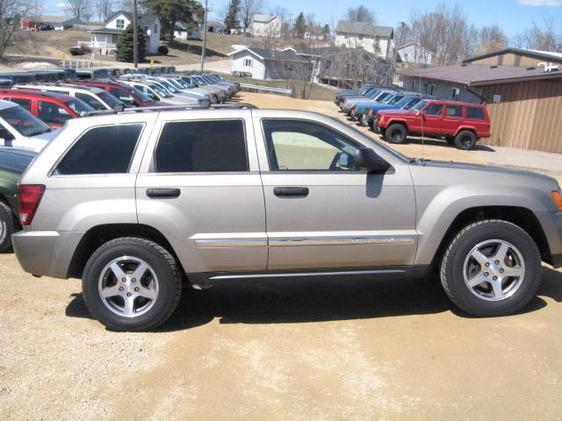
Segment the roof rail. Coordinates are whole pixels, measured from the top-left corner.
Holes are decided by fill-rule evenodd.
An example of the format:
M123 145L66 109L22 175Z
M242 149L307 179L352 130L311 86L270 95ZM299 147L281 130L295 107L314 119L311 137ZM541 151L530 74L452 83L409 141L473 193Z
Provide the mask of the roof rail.
M258 109L255 105L247 103L234 103L230 104L213 104L209 107L205 108L192 105L186 105L160 106L150 107L128 108L122 111L110 110L95 110L86 113L85 116L111 115L116 114L127 114L149 112L171 111L194 110L217 109Z

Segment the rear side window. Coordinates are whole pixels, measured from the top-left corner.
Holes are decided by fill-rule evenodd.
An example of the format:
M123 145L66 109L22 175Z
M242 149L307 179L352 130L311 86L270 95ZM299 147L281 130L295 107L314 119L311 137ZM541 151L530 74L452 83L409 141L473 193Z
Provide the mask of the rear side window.
M21 106L29 111L31 111L31 100L27 99L19 98L10 98L8 100Z
M143 127L142 123L132 125L110 126L93 128L81 136L62 160L55 171L55 175L116 174L122 174L128 172L136 145Z
M43 101L39 101L38 108L39 118L49 124L56 124L63 125L67 120L72 119L72 115L66 110L60 106L54 103Z
M249 170L244 131L243 120L221 120L215 121L180 122L167 123L164 127L155 153L155 171L162 173L218 172L244 172Z
M424 111L426 115L435 116L439 116L442 114L443 106L442 104L430 104Z
M462 108L461 106L457 106L449 105L448 104L446 113L447 117L453 117L458 118L462 117Z
M467 107L467 117L471 119L475 119L484 120L484 113L482 108L478 107Z

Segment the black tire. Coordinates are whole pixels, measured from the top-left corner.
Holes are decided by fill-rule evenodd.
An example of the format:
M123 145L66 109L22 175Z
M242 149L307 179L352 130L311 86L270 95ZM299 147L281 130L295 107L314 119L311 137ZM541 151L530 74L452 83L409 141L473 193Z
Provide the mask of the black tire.
M471 131L467 130L463 130L457 134L454 140L454 144L458 149L465 150L472 150L475 146L477 139L475 134Z
M407 132L406 127L402 124L396 123L391 125L386 128L384 136L386 140L392 143L398 144L402 143L406 140Z
M483 220L472 224L463 229L450 243L442 259L440 272L441 282L445 291L454 304L470 315L481 317L510 315L521 311L535 297L541 281L541 259L539 251L534 241L523 229L512 223L501 220ZM525 268L523 278L517 289L513 290L512 295L506 294L506 298L496 301L491 301L481 298L482 294L474 293L474 289L484 288L484 294L487 288L492 289L491 284L485 283L472 288L466 284L463 271L465 260L475 246L484 242L498 240L508 242L518 249L523 259ZM515 278L507 278L507 284ZM492 276L492 273L486 272L487 276ZM486 270L483 265L481 269Z
M171 315L175 309L180 299L182 284L182 277L177 263L174 258L166 249L151 241L141 238L126 237L113 240L99 247L89 259L84 270L82 284L84 301L92 315L109 329L117 331L143 331L155 329L164 323ZM111 311L106 305L98 290L98 283L104 269L111 261L126 256L141 259L148 264L158 279L158 293L151 308L144 314L133 317L124 317Z
M16 217L14 213L10 207L5 203L0 201L0 253L6 252L11 249L12 245L11 237L13 233L17 230L17 226Z
M445 139L448 144L452 146L455 146L455 138L453 137L446 137Z

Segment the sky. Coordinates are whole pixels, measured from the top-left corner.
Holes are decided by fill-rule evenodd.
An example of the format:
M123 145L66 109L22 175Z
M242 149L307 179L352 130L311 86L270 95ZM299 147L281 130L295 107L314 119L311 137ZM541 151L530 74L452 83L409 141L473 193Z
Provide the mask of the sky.
M562 0L463 0L455 1L433 0L287 0L281 1L265 0L265 12L278 7L284 7L294 17L302 11L307 16L312 13L319 22L331 25L336 23L346 12L350 8L363 4L371 9L375 14L378 25L397 27L400 21L409 22L412 12L435 11L439 4L446 3L450 5L458 4L462 7L470 22L478 27L488 25L496 24L503 28L506 34L511 37L529 27L535 22L539 25L547 18L554 23L558 31L562 32ZM209 0L210 18L215 19L222 17L229 0ZM64 10L64 0L44 0L44 14L62 14Z

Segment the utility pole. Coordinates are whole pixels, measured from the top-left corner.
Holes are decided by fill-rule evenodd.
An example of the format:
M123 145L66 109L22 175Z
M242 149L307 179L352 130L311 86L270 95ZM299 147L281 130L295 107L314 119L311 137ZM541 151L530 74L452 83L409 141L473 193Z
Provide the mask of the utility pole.
M137 28L138 30L137 23L138 19L137 0L133 0L134 9L133 12L133 44L134 52L133 50L134 68L137 69L138 67L138 39Z
M203 34L203 43L201 59L201 72L205 71L204 70L206 55L207 30L208 5L208 0L205 0L204 13Z

